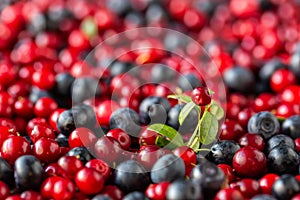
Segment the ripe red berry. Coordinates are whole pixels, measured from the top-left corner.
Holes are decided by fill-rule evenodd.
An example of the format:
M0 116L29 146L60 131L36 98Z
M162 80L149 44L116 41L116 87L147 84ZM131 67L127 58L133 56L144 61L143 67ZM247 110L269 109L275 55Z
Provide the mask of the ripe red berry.
M295 84L297 81L296 76L290 71L286 69L280 69L276 71L275 71L273 75L271 76L270 83L272 90L276 92L280 92L282 91L288 86Z
M104 160L97 159L93 159L89 161L85 164L85 167L94 169L100 173L104 178L105 179L109 178L110 174L111 174L111 170L108 164L103 161Z
M214 200L244 200L244 198L242 194L239 190L232 188L225 188L227 189L223 189L218 192L215 197Z
M58 108L58 106L54 99L47 97L42 97L35 103L34 108L34 114L38 117L48 118L52 113L54 111Z
M59 158L60 154L60 148L56 141L52 139L48 138L41 138L35 142L33 146L33 152L34 154L41 162L46 163L50 163L55 161Z
M96 107L96 115L98 122L100 125L109 126L110 116L111 115L113 111L114 111L121 107L120 106L119 104L112 100L106 100L102 102Z
M75 157L71 156L62 156L57 162L57 163L66 174L68 178L73 179L77 173L82 167L83 169L83 165L81 161Z
M121 129L117 128L115 129L111 129L106 135L107 137L111 137L118 141L123 150L129 150L131 144L131 140L129 134L124 131Z
M91 168L83 168L76 174L75 181L77 186L81 192L87 194L91 195L99 193L103 188L105 180L103 176L97 171Z
M226 120L221 126L221 132L219 138L222 140L238 140L244 133L244 131L240 124L237 121L233 120Z
M260 193L261 191L260 185L259 184L256 180L247 178L245 179L243 179L235 183L234 184L234 188L238 189L242 194L244 198L251 198L256 195Z
M162 183L154 184L150 184L146 190L145 193L148 198L155 200L160 200L165 199L166 195L166 192L170 184L170 182L160 182Z
M71 181L67 179L62 178L58 178L53 185L52 191L51 191L53 199L60 199L71 200L75 194L76 188L75 184Z
M207 87L198 87L194 89L193 90L191 94L191 97L194 103L200 106L204 106L208 105L211 101L211 93L210 95Z
M89 129L84 127L80 127L78 128L77 128L73 131L72 132L69 136L68 143L69 141L69 147L72 148L79 147L83 147L83 146L92 148L94 145L97 139L97 138L93 132Z
M55 139L56 137L56 136L53 130L50 128L46 126L40 125L35 125L30 133L28 134L30 138L33 142L34 143L41 138L46 138Z
M32 84L36 86L41 89L48 90L52 89L55 85L55 76L53 72L49 70L45 69L41 70L39 70L34 72L32 75L32 81L31 79Z
M193 165L193 164L196 165L197 161L196 153L189 147L185 146L180 146L182 147L177 147L173 152L173 154L179 157L184 161L185 165L187 168Z
M29 190L27 191L25 191L20 194L20 197L24 200L40 200L44 199L42 197L38 192Z
M227 175L228 181L228 183L231 183L235 178L235 176L232 168L230 168L232 167L226 164L219 164L218 166L224 173L226 177Z
M264 139L260 136L262 135L256 134L247 133L243 135L239 140L239 142L238 140L240 146L250 146L255 148L261 151L263 151L265 146L265 144Z
M21 117L28 118L30 118L33 114L33 103L27 98L18 98L16 102L15 100L14 106L14 110L15 114L16 114Z
M5 182L1 181L0 182L0 199L6 199L6 197L8 197L10 193L10 190L8 186Z
M267 93L262 93L264 94L260 94L254 101L253 109L255 112L266 111L272 111L272 109L276 108L277 102L278 104L277 99L274 95Z
M262 177L259 179L259 183L262 193L267 194L272 194L272 187L275 181L280 178L278 175L274 174L266 174L266 175Z

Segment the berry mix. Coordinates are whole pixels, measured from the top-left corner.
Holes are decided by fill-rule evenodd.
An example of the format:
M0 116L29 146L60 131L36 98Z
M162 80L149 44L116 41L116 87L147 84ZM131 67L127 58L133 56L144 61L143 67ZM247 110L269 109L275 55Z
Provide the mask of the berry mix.
M92 0L37 0L25 1L3 0L0 4L0 199L6 200L79 199L106 200L162 200L185 199L244 200L300 199L300 42L300 2L296 0ZM130 31L142 27L153 27L157 35L165 29L164 40ZM187 52L187 57L180 56L180 52ZM113 38L120 33L124 33L121 38ZM179 33L188 36L188 42ZM127 41L127 45L115 45Z

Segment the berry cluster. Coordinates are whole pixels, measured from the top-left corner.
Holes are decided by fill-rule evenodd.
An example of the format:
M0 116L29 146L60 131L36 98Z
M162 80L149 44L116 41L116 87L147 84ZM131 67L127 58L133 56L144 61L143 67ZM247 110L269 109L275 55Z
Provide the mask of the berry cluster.
M298 13L300 3L296 0L103 0L33 0L27 1L1 0L0 5L0 199L6 200L79 199L106 200L142 200L185 199L244 200L300 199L300 42L300 19ZM212 60L208 63L200 47L167 30L162 41L154 36L142 40L133 30L141 27L168 28L187 35L202 46ZM132 48L114 45L121 38L113 37L123 31ZM210 88L219 78L219 74L226 87ZM190 58L181 57L178 52L185 52ZM204 66L205 72L198 70L199 66Z

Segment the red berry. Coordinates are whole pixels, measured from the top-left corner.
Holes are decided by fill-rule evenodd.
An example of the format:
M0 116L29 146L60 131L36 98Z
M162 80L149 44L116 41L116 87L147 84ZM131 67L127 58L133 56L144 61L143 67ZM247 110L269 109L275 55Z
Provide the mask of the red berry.
M111 170L107 163L106 164L103 160L97 159L93 159L89 161L85 164L85 167L94 169L100 173L104 178L105 179L109 178L110 174L111 174Z
M165 155L165 153L162 149L155 145L148 145L146 146L142 146L139 151L138 156L138 161L147 169L151 169L155 162L164 155Z
M157 133L146 128L143 128L139 136L139 144L142 146L151 145L155 145L156 140L157 136Z
M280 96L281 96L281 100L284 102L288 103L292 103L296 104L300 102L300 86L298 85L292 85L287 87L286 87L282 92Z
M244 131L240 124L237 121L233 120L226 120L221 126L221 130L220 137L219 135L220 140L237 140L243 135Z
M34 114L38 117L48 118L52 113L54 111L58 108L58 106L54 99L47 97L42 97L35 103L34 108Z
M232 168L230 168L232 167L226 164L219 164L218 167L224 172L225 176L227 176L229 184L230 183L235 179L235 176Z
M14 106L14 110L15 114L16 114L21 117L28 118L30 118L33 114L33 104L29 99L25 98L18 98L16 102L15 100Z
M211 101L211 94L209 94L208 88L204 87L198 87L194 89L193 90L191 94L191 97L194 103L200 106L204 106L208 105Z
M294 141L297 153L298 152L300 152L300 138L296 138ZM1 142L1 138L0 140ZM1 144L1 143L0 142L0 144Z
M129 134L124 131L121 129L117 128L115 129L111 129L106 135L107 137L111 137L118 141L123 150L129 150L131 144L131 140Z
M19 196L21 195L16 194L14 195L12 195L6 198L5 200L24 200Z
M166 192L170 184L169 182L160 182L162 183L154 184L150 184L146 190L145 193L148 198L155 200L162 200L166 199Z
M215 197L214 200L244 200L244 198L242 194L239 190L232 188L225 188L227 189L223 189L218 192Z
M9 196L10 192L10 190L8 186L5 182L1 181L0 182L0 199L4 199Z
M244 198L251 198L256 195L260 193L261 190L260 187L259 183L256 180L252 179L242 179L234 184L234 188L238 189L242 194Z
M15 67L10 64L5 62L1 62L0 65L0 72L1 70L0 77L0 85L8 86L9 85L16 79L17 75L17 71Z
M30 138L33 142L34 143L41 138L46 138L55 139L56 137L56 136L53 130L50 128L46 126L40 125L35 125L32 130L28 135L30 136Z
M76 174L75 181L77 186L81 192L91 195L99 193L103 188L105 180L103 176L97 171L91 168L83 168Z
M233 158L232 164L237 173L241 176L250 177L256 177L260 175L265 170L266 166L266 158L264 154L260 151L250 146L246 146L238 150L235 154Z
M51 192L54 199L60 199L71 200L75 194L76 188L75 184L71 181L67 179L61 178L60 178L56 180L54 184Z
M97 138L93 132L89 129L84 127L79 127L81 128L76 128L69 136L69 140L68 140L70 148L81 147L85 146L86 147L92 148L94 145L97 139Z
M107 195L113 199L116 200L122 200L124 196L124 195L121 189L120 190L117 186L113 185L108 185L106 186L105 186L101 193L101 194L106 195Z
M49 123L54 130L58 131L58 129L56 125L57 120L59 116L62 112L66 110L65 108L59 108L61 109L57 109L52 112L50 116L48 122L49 120Z
M34 154L41 162L46 163L50 163L55 161L59 158L60 154L60 148L56 141L52 139L48 138L41 138L35 142L33 146L33 152Z
M274 174L266 174L266 175L259 179L259 184L261 188L262 193L267 194L272 194L272 187L275 181L280 178L278 175Z
M249 120L254 113L251 108L246 108L242 110L238 113L237 120L240 125L244 127L247 127L248 123Z
M94 149L96 155L98 159L102 159L104 161L109 164L111 164L117 160L120 155L121 149L122 151L120 144L113 138L104 136L104 137L99 138L95 144Z
M50 177L44 180L41 186L41 189L40 187L42 197L46 199L50 199L53 198L52 193L54 185L57 180L61 179L61 177L55 176L51 177Z
M254 102L253 109L255 112L266 111L272 111L272 109L276 108L277 104L277 100L275 96L271 94L267 93L262 93L264 94L261 94L256 98Z
M31 79L32 84L36 86L41 89L45 90L49 90L53 88L55 85L55 76L53 72L49 70L45 69L37 71L35 71L32 75L32 81Z
M20 197L24 200L40 200L44 199L42 197L38 192L34 191L25 191L21 193Z
M177 147L173 152L173 154L181 158L184 162L186 167L192 166L193 164L196 165L197 161L196 153L190 148L186 146L180 146L182 147Z
M239 112L241 111L241 108L236 104L231 103L233 102L227 102L226 105L226 117L229 119L237 120Z
M96 107L96 115L98 122L100 125L109 126L110 116L111 115L113 111L114 111L121 107L120 106L119 104L112 100L106 100L102 102Z
M297 81L296 76L290 71L286 69L278 69L280 70L276 70L272 75L270 80L270 84L273 91L277 92L281 92L282 91L288 86L295 84Z
M239 144L241 147L246 146L250 146L255 148L259 150L259 151L263 151L265 146L265 144L264 139L260 136L262 135L256 134L246 133L248 134L244 134L239 140Z
M73 179L79 170L83 168L83 165L81 161L75 157L71 156L62 156L57 162L59 166L60 167L63 169L66 174L68 178Z

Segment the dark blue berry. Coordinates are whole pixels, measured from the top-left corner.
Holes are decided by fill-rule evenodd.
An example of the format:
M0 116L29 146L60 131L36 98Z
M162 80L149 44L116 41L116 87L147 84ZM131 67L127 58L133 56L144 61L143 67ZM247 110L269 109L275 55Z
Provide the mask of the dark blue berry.
M73 114L74 120L76 127L86 127L91 129L95 126L96 120L96 116L94 111L92 107L88 105L84 104L81 104L77 105L72 108L72 112Z
M166 194L166 198L169 200L187 199L192 200L201 200L203 199L202 195L202 191L201 186L194 182L187 180L177 180L173 182L172 182L168 188Z
M169 67L161 64L157 64L155 65L154 65L151 71L151 75L153 83L159 83L164 82L171 81L175 78L176 72L172 69Z
M99 85L98 80L90 77L84 77L82 78L78 78L73 82L72 87L72 100L76 103L82 102L87 99L97 96L101 93Z
M166 98L154 96L150 96L152 97L148 97L143 100L140 105L139 110L140 119L141 123L145 124L162 123L166 123L167 119L167 114L171 106L169 102Z
M268 155L267 158L268 169L272 172L274 173L281 174L287 173L294 174L298 173L299 167L299 157L297 153L291 148L289 146L283 145L278 145L271 150Z
M271 60L267 62L266 62L260 70L259 72L259 76L260 80L265 81L263 82L269 84L270 79L272 75L276 70L280 69L287 68L287 65L286 65L279 60L278 58L275 58Z
M132 160L128 160L119 164L116 168L114 181L116 185L126 192L141 191L143 191L149 185L150 181L149 175L148 174L144 167L136 161Z
M69 138L62 134L59 134L56 138L55 140L58 144L60 147L69 147L68 139Z
M236 142L228 140L227 140L218 141L218 142L212 146L209 152L206 156L207 159L212 162L216 164L226 164L231 165L234 155L240 148L240 146Z
M152 182L157 183L164 182L162 181L167 181L171 182L177 179L184 178L185 172L185 167L184 163L182 159L172 154L167 154L158 159L153 166L150 173Z
M251 200L276 200L276 198L271 195L267 194L261 194L257 195L251 198Z
M263 138L268 139L270 138L277 133L278 133L280 126L280 125L277 119L272 113L267 111L263 111L263 112L256 113L256 114L252 116L248 122L248 132L251 133L256 133L262 135Z
M279 179L275 181L272 187L272 195L277 198L275 199L282 200L291 199L292 197L300 192L300 184L297 179L293 176L289 174L283 174Z
M282 127L282 133L287 135L294 139L299 138L300 136L300 115L295 115L288 118L283 122Z
M40 186L43 180L43 168L39 160L35 157L31 155L26 155L19 157L15 162L15 173L14 171L15 180L17 187L18 187L23 190L34 190L39 189Z
M124 62L116 60L114 61L108 66L110 70L110 74L113 76L117 76L117 75L125 73L131 70L134 66L132 63L128 62Z
M291 147L293 149L295 149L295 144L293 140L293 139L288 136L281 134L277 134L279 135L276 135L270 138L266 143L266 151L269 152L275 147L279 145L285 145Z
M60 73L56 75L55 79L56 83L55 90L59 95L61 95L65 96L70 97L71 93L71 87L75 79L70 73L66 72L64 73Z
M205 86L205 82L204 84L201 79L198 78L195 74L191 73L186 73L188 74L183 74L183 75L179 77L178 82L179 87L184 91L190 91L197 87L204 86Z
M95 196L91 199L94 200L113 200L110 196L102 194L100 194Z
M80 160L84 164L91 160L92 158L93 160L93 156L90 153L88 149L85 147L77 147L72 149L65 155L68 156L74 156Z
M11 186L14 184L14 171L12 167L2 158L0 156L0 180Z
M56 124L59 131L66 136L69 136L72 131L76 128L72 110L64 110L59 116Z
M135 191L136 192L132 192L128 194L125 196L124 196L123 200L149 200L149 199L145 194L141 192Z
M300 78L300 52L299 50L295 52L291 57L290 62L289 69L294 72L295 75L299 78Z
M111 114L110 121L110 129L119 128L124 130L130 135L134 136L138 136L139 133L141 128L140 126L139 117L137 113L133 110L129 108L121 108L119 109L118 109Z

